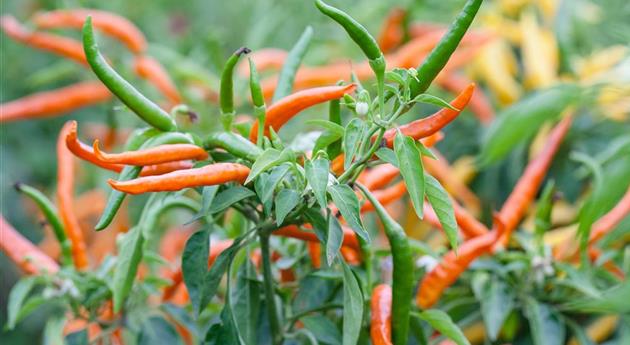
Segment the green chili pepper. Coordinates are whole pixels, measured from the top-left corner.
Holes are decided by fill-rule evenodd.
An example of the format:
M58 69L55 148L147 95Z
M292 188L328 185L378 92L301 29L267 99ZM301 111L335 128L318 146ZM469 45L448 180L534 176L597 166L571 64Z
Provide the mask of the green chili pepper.
M220 88L220 96L221 118L223 125L226 130L230 130L235 113L234 112L233 87L233 70L241 55L247 54L252 51L245 47L241 47L233 53L231 57L227 61L222 72Z
M358 187L372 204L383 225L384 230L390 244L393 259L392 310L391 327L392 325L392 338L393 344L398 345L407 344L408 336L410 308L413 292L413 286L414 282L412 253L409 241L402 227L389 215L385 209L367 188L358 183Z
M370 65L375 74L377 79L380 110L382 114L384 110L384 78L386 67L386 62L377 42L371 34L359 23L346 13L334 7L327 4L320 0L316 0L315 2L318 9L324 14L334 20L344 28L353 41L357 44L367 57Z
M433 81L444 67L464 36L470 26L480 7L483 0L468 0L464 8L452 24L447 32L418 69L418 80L413 79L410 86L411 92L411 98L425 92Z
M160 133L154 136L149 136L147 132L142 131L136 133L136 136L130 138L126 146L126 150L133 150L144 149L161 145L183 143L197 144L191 135L177 132ZM111 190L108 201L101 217L95 227L96 231L105 229L112 221L127 194L116 190ZM125 166L116 180L123 181L137 178L142 170L143 166ZM144 138L144 142L140 139L138 137Z
M17 191L22 193L32 199L37 205L44 215L61 247L61 261L63 266L71 266L73 261L72 257L71 244L67 237L63 224L56 208L50 200L40 191L32 187L22 183L16 183L14 187Z
M252 59L249 59L250 75L250 88L252 99L254 106L254 115L257 120L259 124L264 124L266 116L266 107L262 90L260 83L259 76L255 64ZM264 136L264 126L258 125L257 142L258 147L262 147L262 139Z
M88 16L83 27L83 44L86 58L93 71L106 87L128 107L146 122L156 128L165 131L172 131L177 129L176 124L174 119L157 105L149 100L123 78L111 67L100 53L94 35L92 25L92 18Z
M310 44L313 33L312 27L308 26L304 31L297 42L290 51L283 65L278 78L277 86L276 86L272 100L273 103L289 95L293 88L294 79L301 62L307 51Z
M263 153L262 149L240 135L230 132L216 132L208 135L205 139L203 144L204 148L209 149L220 147L233 155L253 162Z

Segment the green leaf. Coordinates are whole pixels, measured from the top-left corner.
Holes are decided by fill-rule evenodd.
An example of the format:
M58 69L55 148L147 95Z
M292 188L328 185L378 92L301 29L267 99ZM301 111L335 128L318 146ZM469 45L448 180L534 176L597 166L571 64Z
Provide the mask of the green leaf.
M323 158L319 158L311 161L310 160L305 163L305 170L306 178L313 191L317 201L322 208L326 208L328 204L327 202L326 193L329 178L330 162L329 160Z
M474 275L472 285L475 296L481 305L481 312L487 332L488 337L491 341L495 341L505 321L514 308L515 302L514 293L506 283L495 276L490 277L485 271Z
M302 60L306 53L310 44L313 34L313 30L311 26L307 26L298 40L289 52L280 72L278 78L275 91L272 98L272 104L284 97L289 95L293 89L294 79Z
M41 279L37 277L27 277L22 279L12 288L8 298L7 309L8 319L7 323L7 327L10 331L14 328L17 322L19 313L22 308L24 302L31 291Z
M343 272L344 281L343 286L343 322L342 343L345 345L357 345L361 330L361 326L363 318L364 309L363 297L362 292L359 286L359 282L350 268L344 261L341 261Z
M343 136L345 131L344 127L338 124L331 121L320 119L312 119L306 121L306 124L318 126L323 128L332 133L341 137Z
M541 303L530 297L529 297L524 300L524 313L529 322L531 335L534 345L560 345L564 344L566 330L564 325L551 307L547 304Z
M292 189L282 189L278 194L275 199L275 211L276 223L279 227L282 224L285 218L298 204L300 200L300 196L299 193Z
M209 230L202 230L193 234L186 243L182 256L182 264L181 264L184 282L188 291L194 314L199 315L201 308L201 301L203 286L205 282L205 276L208 270L209 242Z
M260 174L268 170L273 167L278 165L284 162L291 160L292 152L288 149L281 151L271 148L264 151L260 156L254 163L251 168L250 173L245 182L247 184L256 178Z
M44 329L43 336L43 345L54 345L63 344L64 338L63 333L64 327L67 321L65 315L56 315L50 317L47 321Z
M260 188L259 197L264 206L266 214L270 214L272 205L271 201L275 190L278 185L283 179L290 169L290 164L282 164L272 169L271 172Z
M233 289L231 289L232 312L235 319L239 321L235 326L238 330L241 337L246 345L254 345L258 344L257 334L257 330L259 322L259 314L261 302L260 296L261 292L260 284L256 279L256 269L248 258L244 262L239 268L237 275L236 283Z
M338 254L342 244L343 238L343 231L341 225L338 220L333 214L329 214L328 221L328 229L326 243L326 255L327 263L330 267Z
M416 141L416 146L423 156L429 157L429 158L437 160L438 158L432 151L423 145L422 141Z
M368 129L366 123L362 119L358 118L354 118L347 125L343 140L343 149L345 153L344 168L346 171L349 168L359 148L361 141Z
M143 252L143 240L141 228L135 227L126 232L122 240L118 252L119 253L114 271L114 276L112 282L112 290L113 296L114 312L120 311L125 301L131 290Z
M338 141L343 137L343 133L340 134L327 130L320 135L316 141L312 151L315 156L319 151L324 150L330 145Z
M428 94L424 94L420 94L410 101L411 104L418 103L422 103L434 105L444 108L447 108L453 110L459 111L460 110L454 107L446 101L436 96Z
M211 300L215 296L222 278L237 252L241 247L241 239L236 239L233 244L222 252L215 260L207 274L205 276L205 281L203 285L201 300L201 307L204 308Z
M399 166L398 160L395 153L392 149L386 148L382 147L384 148L379 148L375 153L377 157L385 162L397 167Z
M167 344L183 344L183 343L174 326L163 318L158 316L152 316L144 321L140 330L137 344L140 345Z
M207 186L203 187L202 192L202 205L200 210L197 215L194 216L192 220L187 223L191 223L206 216L209 212L209 210L219 189L220 186L216 185L212 186Z
M626 280L618 285L602 292L601 297L597 298L590 296L574 299L561 307L566 310L576 311L582 313L605 313L607 314L626 313L630 312L630 303L626 302L630 299L630 280Z
M331 196L333 201L338 208L347 223L355 232L358 235L364 240L369 242L369 235L363 226L360 216L360 210L359 201L354 191L347 185L336 184L328 187L328 191Z
M423 205L425 194L425 177L420 152L415 144L415 142L412 138L405 136L399 131L394 140L394 149L399 165L400 171L406 186L416 213L421 220L423 217Z
M36 310L36 309L45 304L55 302L58 300L56 299L51 299L51 298L38 295L35 295L28 299L22 304L13 321L15 323L19 322Z
M240 201L256 195L248 188L238 185L229 188L221 192L215 197L214 201L209 210L209 213L214 214L222 211L228 208L232 205Z
M446 191L441 185L438 180L429 174L425 174L425 182L427 198L436 214L449 241L452 248L456 251L458 247L457 237L458 229L453 208L450 197Z
M318 341L324 344L335 345L341 345L341 340L342 336L337 327L331 320L321 315L308 315L300 318L300 320L308 330L312 332L312 333Z
M68 334L65 338L65 344L68 345L88 345L89 343L87 329L83 329L83 330L78 331Z
M502 159L519 144L525 142L535 135L546 121L552 121L558 118L565 109L578 100L581 90L577 85L569 84L564 84L537 92L506 109L499 114L485 133L479 157L481 164L487 165L498 161Z
M429 309L431 310L426 310L418 314L420 318L428 323L435 329L458 345L470 345L470 343L456 324L452 320L449 315L442 311L437 309Z

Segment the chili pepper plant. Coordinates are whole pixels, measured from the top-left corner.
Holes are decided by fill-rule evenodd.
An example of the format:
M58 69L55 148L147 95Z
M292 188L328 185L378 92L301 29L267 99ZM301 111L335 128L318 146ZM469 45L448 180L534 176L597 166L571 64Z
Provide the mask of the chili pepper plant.
M25 274L8 296L6 327L13 328L38 309L49 309L43 341L53 344L454 344L489 343L540 344L589 343L610 337L620 345L630 338L628 274L630 251L620 249L630 210L630 161L627 123L622 123L609 149L594 158L581 146L605 83L551 82L525 53L528 84L545 89L517 103L514 88L504 89L485 61L474 63L491 93L461 73L471 60L491 56L499 35L471 27L484 1L465 0L449 26L410 23L409 11L395 7L388 15L378 36L374 36L349 12L317 0L308 9L335 24L334 30L363 53L363 62L305 66L303 61L319 34L308 25L290 50L238 48L228 57L212 83L188 75L187 84L203 94L212 111L201 111L185 103L188 98L148 47L142 32L122 16L101 10L68 9L39 12L25 26L8 14L0 19L3 31L13 40L73 61L86 70L92 80L2 103L0 119L4 123L56 116L107 100L135 115L139 126L125 131L110 123L91 143L81 139L90 127L81 121L68 120L57 133L56 196L52 199L26 181L15 181L15 190L33 203L49 229L48 242L35 246L2 216L0 248ZM451 130L466 112L482 133L477 160L456 168L438 148L468 141L477 134ZM133 58L133 73L153 86L164 102L148 97L100 46L101 33L121 42ZM467 183L479 171L477 188L486 191L506 169L518 172L496 198L475 194ZM293 140L278 132L300 114L314 109L324 114L305 122L317 131L296 133ZM77 165L94 171L99 189L75 198L76 180L84 179ZM81 41L45 31L56 29L76 31ZM561 193L575 180L576 198ZM198 128L199 113L215 126ZM558 167L575 170L556 181ZM534 137L531 152L524 162L525 145ZM452 94L433 92L433 83ZM493 101L505 108L495 116ZM526 29L521 40L532 40Z

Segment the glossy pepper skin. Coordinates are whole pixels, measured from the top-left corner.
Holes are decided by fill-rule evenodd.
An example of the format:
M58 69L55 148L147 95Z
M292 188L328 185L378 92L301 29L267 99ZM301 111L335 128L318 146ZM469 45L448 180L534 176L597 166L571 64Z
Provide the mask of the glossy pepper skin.
M34 244L20 234L12 225L7 222L0 213L0 229L2 229L2 236L0 236L0 250L24 272L29 275L33 275L45 273L55 274L59 270L59 265L51 258L34 245Z
M234 155L240 158L246 159L254 162L262 153L262 149L240 135L230 132L216 132L208 135L204 140L204 147L208 149L217 148L221 148Z
M423 118L390 130L386 131L383 137L388 147L393 147L394 138L396 137L397 130L400 130L403 135L409 136L416 140L418 140L431 135L437 132L456 118L466 106L470 100L474 92L475 86L474 84L470 84L450 103L456 110L444 108L429 117Z
M99 141L95 140L93 147L94 153L98 160L108 163L142 166L192 159L197 160L204 160L208 158L208 153L202 148L193 144L170 144L162 145L141 150L123 152L114 154L102 152L99 147Z
M407 344L408 338L410 310L410 305L413 293L413 259L410 245L407 237L401 226L389 215L385 209L373 195L363 186L357 183L357 185L366 197L367 200L373 205L376 212L383 225L384 232L388 239L391 249L393 260L393 281L392 288L393 292L392 309L392 344L401 345Z
M156 128L163 131L173 131L177 128L174 119L157 105L148 99L123 78L111 67L100 53L94 36L92 24L92 18L88 16L83 27L83 42L85 54L91 68L96 75L111 92L115 95L130 109L146 122Z
M392 291L390 286L386 284L380 284L373 289L371 301L371 311L370 334L371 340L373 345L392 345L391 336L391 323Z
M0 105L0 123L22 120L35 119L49 117L67 113L81 108L101 103L111 99L112 95L106 87L98 82L82 82L50 91L45 91L29 95L22 98L7 102Z
M221 121L226 131L230 130L234 116L234 106L233 83L233 71L240 57L251 52L251 50L245 47L241 47L233 53L227 61L222 71L220 83L220 93L219 97L221 113Z
M122 181L109 180L108 183L116 190L130 194L140 194L149 192L176 191L186 188L214 185L230 182L236 182L243 183L249 174L250 169L244 165L233 163L216 163L199 168L177 171L162 175L143 177L132 180Z
M277 131L288 121L300 112L312 106L332 100L341 98L346 94L353 92L356 87L355 83L343 86L330 86L313 88L296 92L267 107L264 129L265 136L269 135L269 127ZM258 130L259 122L256 120L252 126L250 133L250 141L256 143L258 136Z

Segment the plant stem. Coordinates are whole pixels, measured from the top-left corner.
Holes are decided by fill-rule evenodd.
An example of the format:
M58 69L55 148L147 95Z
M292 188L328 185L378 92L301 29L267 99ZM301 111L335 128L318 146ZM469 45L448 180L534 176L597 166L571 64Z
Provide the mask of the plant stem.
M265 297L272 338L272 343L278 345L282 343L282 332L278 316L278 312L275 301L274 284L271 269L270 249L269 242L269 234L261 231L259 234L262 258L263 270L263 281Z

